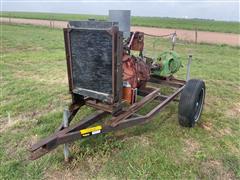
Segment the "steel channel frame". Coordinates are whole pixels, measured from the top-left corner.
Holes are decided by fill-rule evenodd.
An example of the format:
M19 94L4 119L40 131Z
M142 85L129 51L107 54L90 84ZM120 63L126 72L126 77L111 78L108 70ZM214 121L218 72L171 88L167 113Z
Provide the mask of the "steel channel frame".
M176 98L178 94L182 91L185 86L185 81L174 79L174 81L170 82L170 79L168 83L166 80L160 80L162 81L166 81L164 84L165 85L173 87L179 87L174 93L169 96L162 96L159 91L159 89L149 88L144 92L146 96L145 96L138 102L130 106L127 110L119 112L119 114L114 116L110 119L106 121L108 123L102 127L101 134L126 128L145 123L150 121L154 115L160 111L168 104ZM61 125L57 132L35 144L29 149L31 153L30 159L34 160L44 155L57 147L58 145L71 142L85 137L82 136L79 131L90 126L99 121L110 112L99 110L91 115L83 119L76 125L65 128ZM143 116L134 114L139 110L146 104L154 100L164 100L160 103L148 113ZM80 108L83 104L79 106L73 105L73 111L71 111L69 117L71 121L76 114ZM159 84L159 81L154 83Z
M31 146L29 150L32 154L31 153L30 159L36 159L40 157L57 147L57 145L59 145L58 141L58 137L64 134L70 133L75 131L79 131L80 129L84 129L98 121L100 119L104 117L107 113L108 112L101 111L102 110L95 112L96 113L90 115L83 119L77 124L76 125L65 128L57 132L56 132L48 137Z

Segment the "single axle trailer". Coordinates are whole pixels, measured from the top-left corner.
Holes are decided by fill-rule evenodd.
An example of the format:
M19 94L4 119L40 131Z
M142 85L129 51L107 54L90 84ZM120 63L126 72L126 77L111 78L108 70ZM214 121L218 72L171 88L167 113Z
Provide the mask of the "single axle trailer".
M121 29L121 21L113 21L108 22L91 20L89 21L70 21L68 28L64 28L64 35L68 77L69 91L72 97L72 101L68 108L64 110L62 123L54 134L38 142L30 147L31 159L36 159L55 149L59 145L64 144L64 151L65 159L68 160L69 152L68 143L88 137L119 130L146 123L153 119L153 117L172 101L179 102L178 109L178 117L180 125L187 127L193 127L200 117L203 107L205 95L205 83L201 80L193 79L189 79L191 56L189 56L186 81L177 79L173 75L181 68L181 62L177 53L172 50L161 53L158 59L149 58L144 56L144 32L134 32L124 33ZM89 106L95 108L96 112L82 119L77 124L69 126L71 122L77 113L81 113L82 106ZM145 105L154 101L156 106L143 116L138 113ZM170 87L174 91L168 95L163 95L159 90L164 86ZM139 56L132 55L132 51L138 52ZM115 18L119 16L113 13Z

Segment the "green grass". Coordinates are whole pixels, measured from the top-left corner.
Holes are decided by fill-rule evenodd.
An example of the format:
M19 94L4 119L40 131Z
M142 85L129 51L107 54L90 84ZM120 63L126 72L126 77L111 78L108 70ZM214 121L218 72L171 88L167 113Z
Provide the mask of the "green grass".
M177 45L175 50L180 53L185 66L187 61L187 55L190 51L194 54L191 70L191 77L205 79L207 90L206 101L201 120L193 129L184 128L180 127L177 121L177 103L172 103L154 117L153 121L144 125L108 134L85 139L71 144L70 149L73 159L68 165L63 162L63 147L61 146L51 153L35 161L29 161L27 147L38 140L52 133L62 121L62 110L69 102L70 96L68 92L63 36L62 30L41 27L24 25L2 25L2 42L0 71L2 75L1 81L0 130L0 179L33 179L54 178L85 179L89 178L108 179L116 178L121 179L188 179L235 179L240 178L239 139L240 78L239 73L239 48L222 45L193 44ZM149 38L145 41L147 55L155 56L152 46L153 42L158 45L155 50L159 52L170 47L168 40ZM91 113L93 109L84 107L77 116L79 118ZM177 73L177 77L181 78L185 77L186 66ZM150 104L143 111L149 109Z
M173 18L153 17L144 17L132 16L132 25L139 26L156 27L167 28L171 28L175 29L176 28L180 29L195 30L196 28L199 30L205 31L222 32L231 33L235 33L239 34L240 32L240 23L238 22L234 22L216 21L212 20L190 19ZM94 15L71 14L44 13L21 12L2 12L1 16L6 17L20 18L39 19L66 20L64 21L73 20L86 20L90 18L94 18L100 20L106 20L108 16Z

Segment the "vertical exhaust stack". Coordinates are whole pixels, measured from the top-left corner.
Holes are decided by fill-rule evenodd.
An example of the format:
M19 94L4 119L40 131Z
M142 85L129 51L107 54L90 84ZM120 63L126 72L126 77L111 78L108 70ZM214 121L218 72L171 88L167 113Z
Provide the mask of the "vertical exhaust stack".
M129 38L130 34L130 23L131 11L129 10L109 10L109 21L114 22L118 22L119 24L119 30L123 32L124 39L125 38Z

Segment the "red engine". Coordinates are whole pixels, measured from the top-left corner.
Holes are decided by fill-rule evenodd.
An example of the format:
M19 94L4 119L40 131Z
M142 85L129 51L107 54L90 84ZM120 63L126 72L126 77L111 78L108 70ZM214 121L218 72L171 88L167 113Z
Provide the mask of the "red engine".
M128 55L124 55L122 61L123 77L123 81L128 82L131 86L133 88L139 88L142 84L143 86L148 79L149 81L150 75L150 68L142 58L132 56Z
M144 34L140 32L136 32L132 33L128 43L125 47L125 50L122 61L123 77L124 84L123 85L123 99L124 99L131 104L135 102L137 88L141 88L140 87L145 85L146 81L149 80L150 76L150 66L146 63L146 59L141 56L143 49L144 43ZM139 51L140 56L138 57L137 57L130 55L130 50L132 50Z

